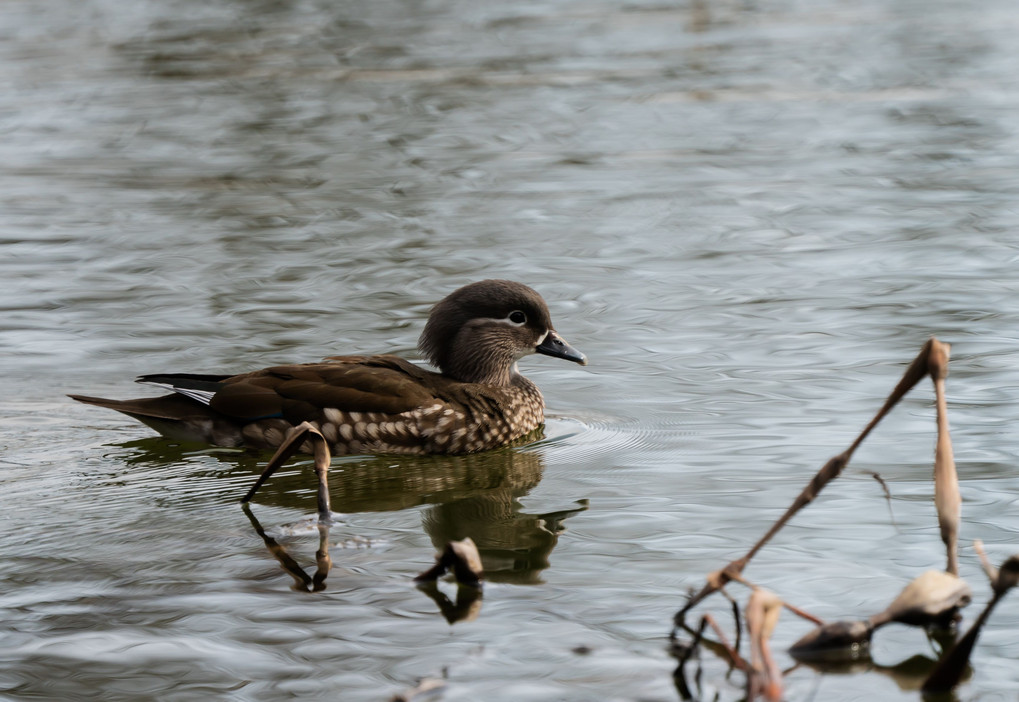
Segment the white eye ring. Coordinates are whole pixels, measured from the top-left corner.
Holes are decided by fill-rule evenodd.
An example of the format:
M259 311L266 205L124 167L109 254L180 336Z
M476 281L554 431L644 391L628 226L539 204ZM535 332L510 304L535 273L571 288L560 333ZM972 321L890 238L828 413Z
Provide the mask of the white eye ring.
M527 323L527 317L525 313L519 310L514 310L506 317L507 321L516 326L521 326Z

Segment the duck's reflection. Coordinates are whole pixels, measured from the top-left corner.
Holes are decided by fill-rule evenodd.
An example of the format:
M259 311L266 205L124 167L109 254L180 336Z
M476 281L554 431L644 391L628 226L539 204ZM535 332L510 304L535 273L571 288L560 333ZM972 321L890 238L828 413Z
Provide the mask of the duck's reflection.
M587 508L585 502L548 513L525 513L519 500L541 482L544 467L540 452L508 448L486 453L461 456L409 457L361 457L334 461L330 471L330 491L333 510L343 513L389 511L428 505L422 514L423 527L438 551L448 543L469 537L477 546L487 580L523 584L540 582L540 572L550 566L550 558L566 518ZM309 576L274 538L268 536L249 509L245 512L272 555L295 580L295 590L316 591L323 589L330 566L328 524L318 524L320 539L317 574ZM275 476L258 495L257 502L308 510L310 471L303 470ZM477 617L481 602L481 588L460 585L453 601L434 583L418 585L421 590L435 601L441 612L450 622Z
M438 551L448 542L471 537L480 553L486 581L520 584L541 583L541 572L550 566L550 557L568 517L587 508L585 500L565 505L553 512L527 513L519 500L532 491L542 480L544 466L540 449L526 445L464 456L431 456L425 457L365 456L334 459L329 473L332 509L341 513L396 511L424 506L421 524ZM258 475L268 458L263 451L212 449L199 445L172 444L156 438L127 442L119 446L130 450L121 459L131 464L191 464L193 477L235 481L239 469ZM288 507L306 513L313 509L315 480L309 456L297 457L260 489L254 504ZM294 580L294 590L317 591L325 589L330 566L328 525L318 525L319 542L315 575L309 575L276 539L266 533L250 509L245 510L253 527L275 559ZM452 599L434 584L418 586L436 602L444 616L453 619L476 615L481 591L461 588ZM535 442L541 435L530 435L526 441ZM239 488L236 496L239 500L245 489ZM274 524L267 531L278 534ZM209 462L208 457L216 457L221 460Z
M566 518L587 508L586 501L580 501L572 508L547 513L531 514L524 512L518 500L526 491L518 492L506 488L487 491L475 495L429 507L423 514L424 527L437 549L447 542L471 537L479 547L487 580L520 584L540 583L540 572L550 566L549 557L565 527L561 524Z

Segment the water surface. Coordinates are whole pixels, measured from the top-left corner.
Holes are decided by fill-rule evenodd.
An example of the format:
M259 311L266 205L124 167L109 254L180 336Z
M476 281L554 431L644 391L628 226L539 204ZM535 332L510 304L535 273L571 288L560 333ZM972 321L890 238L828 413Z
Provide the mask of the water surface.
M1019 314L1019 55L1019 15L1010 2L523 2L50 2L0 6L0 370L7 384L0 408L0 691L16 699L384 699L425 677L446 678L443 700L677 700L666 634L687 590L748 547L828 457L848 446L929 334L954 344L948 399L964 501L962 570L981 606L990 593L969 543L980 537L996 562L1017 551L1019 372L1014 361ZM166 443L127 418L67 401L65 391L119 397L143 393L130 379L147 371L229 372L353 351L411 354L430 305L457 286L486 276L526 281L547 297L557 328L592 360L587 369L536 356L521 364L549 401L548 438L529 447L458 459L354 458L334 464L333 501L345 516L328 535L334 565L321 592L306 592L277 563L238 502L267 456ZM944 563L932 504L933 390L924 382L861 448L845 475L759 555L746 575L826 619L876 613L916 574ZM936 654L922 632L892 625L875 638L871 663L837 675L800 667L787 675L788 699L918 699L917 680L895 672L901 660ZM1007 598L981 637L961 700L1013 699L1019 678L1019 605ZM318 536L284 529L314 512L311 472L297 465L263 490L250 514L312 576ZM468 618L450 625L458 592L446 582L431 597L410 584L445 540L466 534L481 544L492 579ZM703 696L740 699L740 678L706 656ZM774 638L784 669L794 665L783 650L810 627L785 615ZM890 505L872 473L888 481Z

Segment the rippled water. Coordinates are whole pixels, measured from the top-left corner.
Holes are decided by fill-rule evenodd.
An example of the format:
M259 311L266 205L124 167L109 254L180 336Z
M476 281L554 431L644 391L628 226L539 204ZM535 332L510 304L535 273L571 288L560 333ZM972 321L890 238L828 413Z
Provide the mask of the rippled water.
M442 700L677 700L666 634L687 589L748 548L828 457L848 446L929 334L954 344L948 400L964 501L962 573L977 593L967 624L990 593L969 542L980 537L996 562L1019 550L1016 329L1019 325L1019 13L1010 2L562 2L133 2L53 0L0 5L0 372L5 379L0 424L0 692L33 699L384 699L426 677L447 679ZM133 376L156 371L225 372L352 351L412 353L429 305L457 286L483 276L519 279L543 292L559 330L593 362L585 369L538 357L523 364L549 401L548 438L527 448L456 459L355 458L334 463L333 508L346 513L327 538L333 565L323 592L309 592L276 561L258 531L286 548L309 579L316 571L317 531L285 528L314 512L310 473L298 466L268 484L247 515L237 503L267 456L168 444L122 416L69 402L63 392L134 397ZM932 502L933 392L925 382L874 432L843 477L756 558L746 575L826 619L876 613L914 575L944 563ZM908 675L897 663L934 653L923 632L890 625L876 636L871 663L830 675L802 666L786 675L789 700L918 699L923 673ZM1002 603L978 643L962 700L1013 699L1019 678L1019 597ZM410 584L445 540L468 534L481 545L491 577L480 602L464 602L447 582L429 595ZM739 699L741 679L705 653L703 696ZM810 627L785 615L774 638L783 668L794 666L784 650ZM890 505L872 472L889 483Z

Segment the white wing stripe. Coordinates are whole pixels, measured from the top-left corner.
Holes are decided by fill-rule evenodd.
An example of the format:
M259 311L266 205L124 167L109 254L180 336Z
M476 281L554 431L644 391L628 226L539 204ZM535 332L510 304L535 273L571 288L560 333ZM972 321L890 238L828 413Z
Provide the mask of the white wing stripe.
M212 397L216 394L215 391L200 390L188 388L183 388L174 386L168 383L144 381L147 384L167 389L195 400L203 404L208 405L211 401Z

